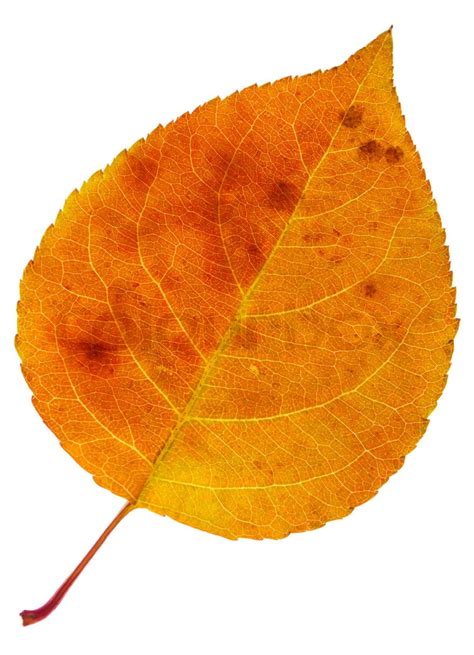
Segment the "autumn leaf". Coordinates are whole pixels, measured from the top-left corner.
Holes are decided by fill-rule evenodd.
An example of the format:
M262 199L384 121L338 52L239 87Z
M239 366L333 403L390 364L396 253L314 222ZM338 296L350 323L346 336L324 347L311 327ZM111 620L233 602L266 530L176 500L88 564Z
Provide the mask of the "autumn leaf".
M105 537L131 509L142 507L227 538L277 538L318 527L346 515L373 496L419 441L444 386L457 325L448 254L441 224L419 157L408 134L392 82L392 44L389 30L335 69L248 88L223 100L217 98L138 142L71 194L55 223L47 231L21 282L17 346L36 409L67 451L102 486L128 500L125 507L68 581L42 609L22 613L26 624L48 615Z

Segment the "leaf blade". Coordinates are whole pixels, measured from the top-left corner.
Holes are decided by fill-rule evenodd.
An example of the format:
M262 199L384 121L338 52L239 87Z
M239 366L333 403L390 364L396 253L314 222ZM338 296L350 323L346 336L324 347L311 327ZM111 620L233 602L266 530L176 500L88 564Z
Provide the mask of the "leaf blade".
M38 410L69 452L103 485L139 505L229 537L281 537L292 531L311 529L346 514L375 493L423 433L429 411L442 389L456 327L448 257L440 222L417 153L406 130L391 79L391 33L387 31L337 69L246 90L223 101L214 100L140 142L70 197L53 230L48 231L22 285L18 347ZM413 388L420 396L408 404Z

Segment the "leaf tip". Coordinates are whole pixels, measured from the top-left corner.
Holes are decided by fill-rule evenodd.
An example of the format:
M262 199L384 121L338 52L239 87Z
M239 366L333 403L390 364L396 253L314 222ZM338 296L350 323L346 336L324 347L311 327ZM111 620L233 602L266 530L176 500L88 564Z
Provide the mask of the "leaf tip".
M391 25L388 29L382 32L374 41L381 41L384 46L391 48L393 44L393 25Z

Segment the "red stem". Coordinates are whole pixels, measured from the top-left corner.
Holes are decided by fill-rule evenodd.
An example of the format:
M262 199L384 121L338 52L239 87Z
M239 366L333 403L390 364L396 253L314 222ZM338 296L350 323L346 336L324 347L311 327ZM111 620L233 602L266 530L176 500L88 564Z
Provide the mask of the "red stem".
M113 530L121 521L134 507L133 503L128 502L109 525L79 564L70 575L46 603L37 609L33 610L24 610L19 614L22 618L24 627L38 622L44 619L58 606L69 589L85 567L95 554Z

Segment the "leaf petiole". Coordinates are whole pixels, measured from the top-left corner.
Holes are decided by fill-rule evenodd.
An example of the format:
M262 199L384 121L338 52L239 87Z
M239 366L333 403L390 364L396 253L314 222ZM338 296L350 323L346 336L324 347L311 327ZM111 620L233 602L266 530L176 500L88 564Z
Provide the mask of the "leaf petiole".
M127 502L126 504L104 531L96 542L70 575L45 604L34 610L23 610L20 614L24 626L33 624L43 620L60 604L63 598L74 582L107 538L115 528L130 511L134 508L134 504Z

